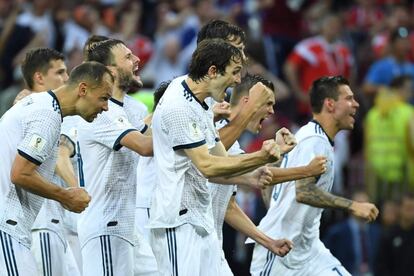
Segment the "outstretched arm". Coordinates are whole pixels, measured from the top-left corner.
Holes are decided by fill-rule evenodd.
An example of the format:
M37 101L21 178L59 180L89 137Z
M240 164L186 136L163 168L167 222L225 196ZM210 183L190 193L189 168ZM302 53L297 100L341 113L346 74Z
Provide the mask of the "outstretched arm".
M337 196L334 195L321 189L316 186L316 177L311 177L296 181L296 199L298 202L313 206L313 207L326 208L333 208L346 210L350 212L354 215L358 217L366 220L369 222L375 220L379 212L375 205L370 203L352 201L352 200Z
M275 240L269 237L259 230L256 226L244 212L240 208L235 200L234 195L230 200L226 213L225 217L225 221L235 229L248 237L249 237L273 252L274 253L280 256L284 256L292 249L293 245L291 241L285 239Z

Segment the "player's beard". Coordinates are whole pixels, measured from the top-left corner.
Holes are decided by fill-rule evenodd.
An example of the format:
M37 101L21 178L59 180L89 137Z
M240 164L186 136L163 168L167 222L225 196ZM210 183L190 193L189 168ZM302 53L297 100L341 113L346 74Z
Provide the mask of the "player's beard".
M128 94L131 93L137 92L143 86L141 82L134 79L133 75L126 72L122 69L118 68L117 70L119 81L118 81L120 89Z

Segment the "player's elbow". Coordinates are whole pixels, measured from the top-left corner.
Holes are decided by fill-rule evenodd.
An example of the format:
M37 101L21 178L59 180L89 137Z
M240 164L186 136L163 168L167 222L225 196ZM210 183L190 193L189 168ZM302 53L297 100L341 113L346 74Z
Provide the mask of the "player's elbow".
M197 168L205 178L209 179L210 178L217 177L217 174L215 170L214 171L214 167L210 162L204 161L197 163Z
M10 179L13 184L17 186L23 187L24 185L26 176L21 172L12 169L10 175Z
M299 203L305 203L305 197L304 192L303 194L300 190L296 189L296 201Z

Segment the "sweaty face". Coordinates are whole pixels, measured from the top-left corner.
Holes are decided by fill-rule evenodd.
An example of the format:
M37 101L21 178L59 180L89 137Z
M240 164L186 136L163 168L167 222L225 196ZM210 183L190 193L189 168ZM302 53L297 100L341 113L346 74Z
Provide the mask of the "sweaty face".
M69 77L68 75L66 66L63 60L51 60L49 63L50 67L46 73L47 74L42 74L44 86L46 87L46 90L55 89L65 84L67 81Z
M114 59L117 71L117 77L118 87L123 91L127 93L131 92L135 92L143 86L142 82L138 74L139 72L139 58L132 53L125 45L119 44L112 49L112 52Z
M79 115L83 118L88 122L91 122L101 113L108 110L108 100L112 97L113 84L112 80L107 73L103 78L103 80L101 84L97 86L91 86L87 87L87 92L82 101L79 108L81 114Z
M220 102L224 101L226 88L233 87L241 82L241 78L242 60L232 60L225 70L222 74L217 73L216 77L212 81L211 96L215 101Z
M253 133L257 133L262 129L262 125L263 121L270 117L270 116L274 114L274 110L273 107L275 103L275 96L272 90L268 89L267 88L267 93L269 93L270 97L270 99L265 105L261 106L261 107L255 115L253 119L248 124L246 129L251 132Z
M342 85L338 88L339 92L338 100L335 102L335 106L334 110L333 115L336 120L336 123L339 130L346 129L353 129L355 122L355 115L358 108L360 104L354 99L354 95L353 93L348 85Z

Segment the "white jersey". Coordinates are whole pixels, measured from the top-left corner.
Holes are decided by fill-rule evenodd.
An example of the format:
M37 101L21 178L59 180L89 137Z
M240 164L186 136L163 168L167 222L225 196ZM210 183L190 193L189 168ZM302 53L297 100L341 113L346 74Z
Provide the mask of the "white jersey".
M155 162L153 157L142 156L139 160L137 170L137 189L136 208L150 208L151 202L155 187L156 176L155 169Z
M227 210L228 204L232 196L236 194L237 190L237 185L225 185L217 184L209 182L212 200L212 204L215 228L219 239L222 245L223 239L223 235L222 231L224 222L224 218ZM229 156L233 156L243 154L244 152L241 148L239 143L236 140L235 143L229 148L227 152ZM221 120L216 123L216 128L220 129L229 123L227 120Z
M59 103L55 95L50 91L49 92L35 93L28 96L21 100L7 112L3 116L0 121L0 130L2 141L2 145L0 148L0 219L0 230L7 233L27 247L30 247L31 239L30 230L43 202L44 198L31 193L13 184L10 179L10 173L16 154L18 154L37 165L36 171L48 181L52 181L54 171L56 162L62 118Z
M136 127L141 127L141 124L143 120L148 114L148 110L146 106L142 103L136 100L132 97L128 95L125 95L123 105L124 109L128 116L128 118L132 124ZM139 125L135 125L135 122L139 123L137 124Z
M308 260L322 251L326 250L319 238L319 232L320 220L323 209L296 202L295 181L289 181L275 186L273 190L270 207L266 215L261 221L258 228L268 235L273 238L286 238L292 240L294 244L294 248L285 257L280 259L287 267L294 269L300 269L305 266ZM298 143L296 147L283 158L282 167L295 167L307 165L315 156L322 155L327 157L327 171L318 178L316 185L321 189L329 192L332 188L334 177L334 154L333 143L328 137L320 125L315 120L300 128L295 136Z
M116 235L135 245L134 229L136 184L136 170L138 155L130 149L123 148L119 141L129 132L138 130L144 132L148 127L144 124L138 129L132 125L123 107L115 101L109 101L109 111L100 114L94 122L80 124L78 131L78 139L83 162L82 166L84 178L85 187L92 198L87 209L80 215L78 225L78 234L82 246L90 239L103 235Z
M153 117L153 133L154 155L156 170L156 186L150 212L149 228L167 228L176 227L186 223L189 223L210 233L214 231L214 225L211 204L211 199L206 179L198 170L184 152L184 149L195 148L205 144L211 149L219 141L217 133L214 127L212 115L208 110L208 106L197 99L189 88L185 81L186 75L173 80L165 92L158 105Z
M63 208L59 202L49 199L45 199L41 209L32 227L32 230L49 230L55 232L62 241L62 242L66 248L65 235L65 227L69 227L72 231L76 232L75 226L72 222L72 216L78 215ZM61 135L66 136L73 145L74 151L73 155L71 157L71 162L76 174L78 172L77 167L79 162L81 162L80 155L77 151L77 124L84 120L79 116L68 116L63 119L61 127ZM67 184L60 177L55 174L53 182L63 187L67 187Z

